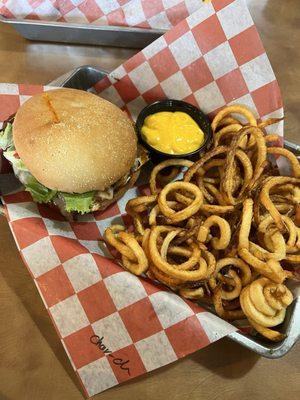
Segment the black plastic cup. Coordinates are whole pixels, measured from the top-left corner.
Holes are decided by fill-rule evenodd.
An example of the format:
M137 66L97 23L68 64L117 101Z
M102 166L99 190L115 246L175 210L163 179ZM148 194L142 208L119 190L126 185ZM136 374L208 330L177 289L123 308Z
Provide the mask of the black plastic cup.
M204 153L211 144L212 136L212 132L210 122L208 118L201 110L190 104L183 101L177 100L168 99L155 102L145 107L138 116L135 126L139 141L149 152L151 160L156 164L166 159L173 158L180 158L189 159L193 161L199 159L199 156ZM177 155L161 152L150 145L143 137L141 131L145 118L151 115L163 111L173 112L178 111L184 112L190 116L198 125L202 130L204 134L204 140L200 147L192 152Z

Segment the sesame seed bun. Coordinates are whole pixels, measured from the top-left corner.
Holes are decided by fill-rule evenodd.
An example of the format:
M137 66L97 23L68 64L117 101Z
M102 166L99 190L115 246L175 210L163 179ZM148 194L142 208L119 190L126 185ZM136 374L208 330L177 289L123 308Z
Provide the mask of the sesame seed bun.
M23 104L17 112L13 124L13 138L17 153L33 176L41 183L51 189L71 193L82 193L94 190L105 190L129 171L135 161L137 150L137 140L133 125L127 115L113 104L93 94L73 89L56 89L32 97Z

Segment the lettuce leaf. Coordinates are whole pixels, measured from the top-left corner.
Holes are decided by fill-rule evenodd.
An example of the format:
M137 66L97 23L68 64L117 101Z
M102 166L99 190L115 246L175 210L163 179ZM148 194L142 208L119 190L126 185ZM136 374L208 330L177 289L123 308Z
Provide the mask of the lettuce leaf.
M81 194L71 194L63 192L60 193L63 197L65 201L66 209L67 212L77 212L81 213L81 214L90 212L94 201L95 191L90 191L92 192L88 192Z
M12 124L10 123L8 123L5 129L1 131L0 132L0 148L4 150L8 149L12 150L14 147L12 131Z
M15 148L13 140L12 129L12 124L8 123L6 127L3 131L0 131L0 148L4 150L3 155L12 165L16 174L20 171L24 171L29 173L29 172L22 160L18 157Z
M31 176L25 186L25 190L29 192L30 192L31 195L34 201L40 203L47 203L51 201L56 195L57 191L49 189L40 183L32 176Z
M10 162L17 171L24 171L29 172L25 165L21 159L16 157L16 151L14 150L8 150L4 152L3 151L3 156Z

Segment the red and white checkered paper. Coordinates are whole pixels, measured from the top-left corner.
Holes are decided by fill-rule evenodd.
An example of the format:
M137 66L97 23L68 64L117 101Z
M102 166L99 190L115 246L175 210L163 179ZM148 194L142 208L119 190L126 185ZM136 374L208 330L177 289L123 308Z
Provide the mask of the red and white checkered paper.
M7 18L42 20L84 24L103 25L122 26L153 29L162 29L167 30L197 10L202 6L202 0L0 0L0 14Z
M151 102L166 98L170 98L184 100L200 108L211 117L226 105L237 103L247 105L257 118L262 117L283 117L282 101L278 84L264 48L244 0L216 0L204 6L133 57L120 66L97 84L94 89L102 96L124 109L135 119L141 109ZM283 122L279 125L272 126L272 130L283 136Z
M34 203L28 193L19 189L4 159L0 181L1 193L11 193L3 196L8 221L23 259L36 285L74 368L88 395L93 395L117 384L167 364L201 348L226 335L235 328L191 302L183 299L146 279L138 278L122 270L112 259L101 239L106 227L115 222L130 225L130 220L125 214L125 205L129 199L148 190L142 185L129 190L122 199L105 211L79 217L77 222L68 222L56 211L47 206ZM213 1L199 10L117 69L93 88L106 98L123 108L134 118L141 108L150 102L167 97L186 100L198 106L205 112L212 115L226 104L237 103L247 104L257 116L282 116L282 104L277 82L252 20L243 1L239 0ZM0 120L4 120L16 111L20 104L32 94L48 89L37 86L2 84L0 88ZM89 340L94 334L102 338L102 350ZM275 131L282 134L283 128L282 123ZM104 354L105 348L112 352Z

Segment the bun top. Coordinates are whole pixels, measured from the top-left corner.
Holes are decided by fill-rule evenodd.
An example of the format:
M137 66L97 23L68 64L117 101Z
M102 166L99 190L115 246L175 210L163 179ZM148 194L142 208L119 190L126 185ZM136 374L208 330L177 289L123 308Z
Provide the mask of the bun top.
M50 189L72 193L82 193L93 190L105 190L128 172L135 160L137 148L137 141L134 128L128 116L113 104L93 94L79 90L71 89L55 89L32 97L23 104L16 113L13 125L13 138L17 153L33 176L41 183Z

